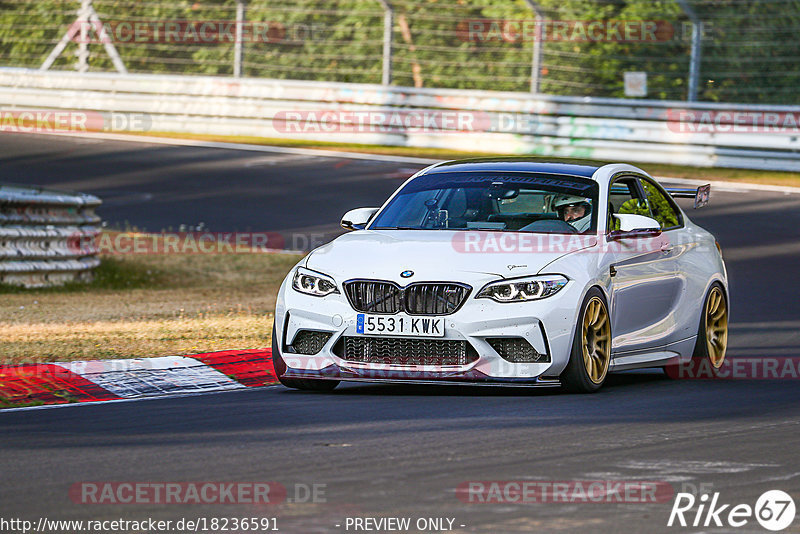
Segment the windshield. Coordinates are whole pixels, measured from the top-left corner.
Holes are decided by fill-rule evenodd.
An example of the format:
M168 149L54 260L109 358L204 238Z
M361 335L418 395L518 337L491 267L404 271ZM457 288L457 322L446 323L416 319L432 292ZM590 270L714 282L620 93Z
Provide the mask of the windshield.
M368 228L373 229L403 229L430 230L449 229L549 233L588 233L596 230L598 188L594 181L570 176L524 173L499 172L495 173L440 173L421 176L408 183L379 214Z

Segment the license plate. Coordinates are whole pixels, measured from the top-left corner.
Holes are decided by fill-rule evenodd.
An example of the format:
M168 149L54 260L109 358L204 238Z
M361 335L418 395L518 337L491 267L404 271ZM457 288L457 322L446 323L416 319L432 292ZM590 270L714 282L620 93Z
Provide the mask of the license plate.
M357 316L356 330L358 334L369 335L387 335L421 337L444 337L445 318L431 317L411 317L402 315L386 316L359 314Z

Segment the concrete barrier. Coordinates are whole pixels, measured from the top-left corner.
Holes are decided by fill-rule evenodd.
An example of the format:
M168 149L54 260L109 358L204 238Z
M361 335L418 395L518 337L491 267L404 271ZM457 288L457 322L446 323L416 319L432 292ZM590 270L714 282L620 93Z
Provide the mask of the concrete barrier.
M119 132L156 131L227 136L231 135L466 150L510 154L686 165L800 171L800 127L791 124L800 117L800 106L770 106L548 96L523 93L413 88L377 85L219 77L43 71L0 68L0 110L10 113L23 110L54 109L94 113L88 122L96 129ZM434 120L434 127L379 126L356 127L344 118L355 112L405 118L414 113L436 118L448 113L468 114L469 126ZM0 120L0 130L14 129L15 124ZM304 116L302 123L288 121L288 116Z

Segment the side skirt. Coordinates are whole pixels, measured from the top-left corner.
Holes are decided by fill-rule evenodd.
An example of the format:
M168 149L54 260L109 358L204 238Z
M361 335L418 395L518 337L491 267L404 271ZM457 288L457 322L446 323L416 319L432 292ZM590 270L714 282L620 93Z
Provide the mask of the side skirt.
M670 364L676 364L690 359L693 352L697 336L692 337L672 343L664 347L660 347L655 350L618 353L612 355L612 360L609 371L620 371L640 368L659 367Z

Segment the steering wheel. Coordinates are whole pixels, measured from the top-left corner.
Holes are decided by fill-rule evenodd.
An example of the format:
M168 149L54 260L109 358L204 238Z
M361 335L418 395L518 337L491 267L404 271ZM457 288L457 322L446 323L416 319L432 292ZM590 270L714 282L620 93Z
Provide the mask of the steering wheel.
M577 229L569 223L559 219L543 219L534 222L518 230L519 231L524 231L542 233L563 233L573 234L578 233Z

